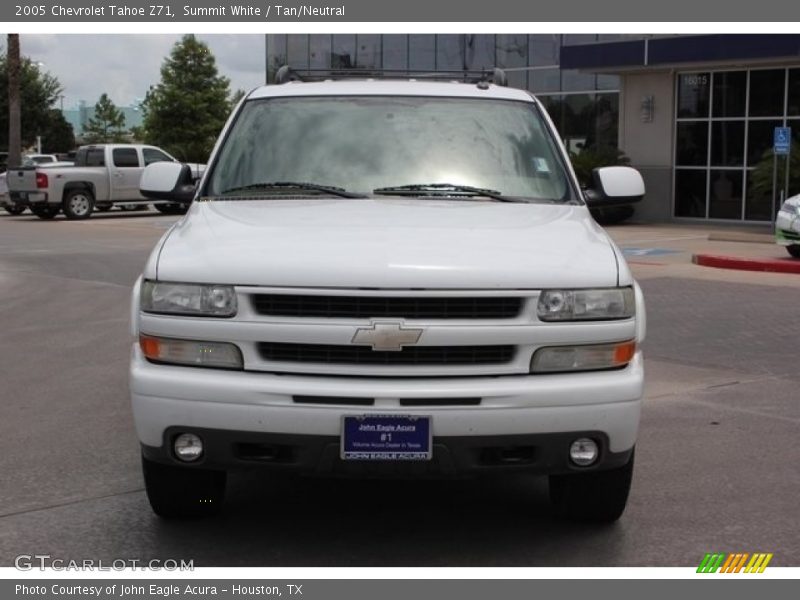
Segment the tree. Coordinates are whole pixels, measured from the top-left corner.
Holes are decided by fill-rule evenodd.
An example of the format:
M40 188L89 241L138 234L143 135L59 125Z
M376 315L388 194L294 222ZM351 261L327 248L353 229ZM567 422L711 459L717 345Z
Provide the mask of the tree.
M42 148L51 153L66 153L75 148L76 144L73 128L71 124L67 121L60 110L56 109L50 109L50 117L42 133Z
M57 79L48 73L43 73L38 66L25 56L20 59L19 79L20 91L21 147L33 146L37 135L43 135L51 124L53 116L52 110L63 90ZM8 147L9 137L9 61L7 55L0 55L0 147ZM43 147L46 152L50 149Z
M105 92L100 97L94 108L94 116L90 118L84 129L84 134L85 140L89 143L106 143L120 142L125 140L125 133L124 129L125 117L121 110L118 109Z
M7 100L9 105L7 114L8 122L8 152L7 163L12 166L21 164L21 120L20 97L20 57L19 34L8 34L7 84L8 88Z
M196 39L195 35L185 35L173 48L161 69L161 82L148 92L142 105L144 113L143 131L146 142L166 149L181 160L195 162L205 162L230 112L229 79L218 74L214 56L206 44Z

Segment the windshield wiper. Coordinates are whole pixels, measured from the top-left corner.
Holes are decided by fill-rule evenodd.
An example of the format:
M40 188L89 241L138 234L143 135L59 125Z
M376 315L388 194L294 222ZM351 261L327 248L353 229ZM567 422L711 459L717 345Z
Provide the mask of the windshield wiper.
M428 184L415 184L396 186L378 188L373 190L373 194L384 195L412 195L416 196L427 195L435 196L439 195L466 196L470 197L479 196L483 196L504 202L517 202L521 200L502 195L499 191L463 185L458 185L446 183L432 183Z
M301 190L322 192L345 198L366 198L366 195L349 192L343 188L306 182L279 181L277 182L265 182L230 188L224 191L219 195L225 195L238 192L262 190L262 191L294 189Z

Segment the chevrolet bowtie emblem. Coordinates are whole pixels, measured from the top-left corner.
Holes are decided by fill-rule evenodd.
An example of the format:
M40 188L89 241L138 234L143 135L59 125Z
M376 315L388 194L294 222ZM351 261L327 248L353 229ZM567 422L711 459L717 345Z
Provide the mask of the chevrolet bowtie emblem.
M403 346L417 344L424 330L413 328L404 328L401 322L373 322L371 327L357 329L351 343L361 345L370 345L373 351L401 351Z

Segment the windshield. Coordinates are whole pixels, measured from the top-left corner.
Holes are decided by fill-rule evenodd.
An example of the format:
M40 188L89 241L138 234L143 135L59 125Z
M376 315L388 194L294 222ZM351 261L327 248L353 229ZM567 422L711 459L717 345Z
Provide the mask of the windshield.
M362 194L372 194L375 190L404 186L422 186L419 195L431 195L430 189L440 186L434 195L448 195L440 185L469 186L520 199L566 202L573 198L561 159L543 120L533 102L435 97L352 96L348 97L297 97L256 100L247 102L226 139L204 195L216 196L251 186L248 195L275 194L275 189L265 185L260 192L255 187L268 182L306 182Z

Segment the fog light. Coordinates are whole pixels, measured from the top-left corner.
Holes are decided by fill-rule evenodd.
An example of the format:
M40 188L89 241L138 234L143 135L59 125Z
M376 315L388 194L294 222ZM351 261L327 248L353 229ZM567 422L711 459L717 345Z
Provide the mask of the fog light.
M599 455L599 449L597 444L594 440L587 438L579 438L572 443L570 447L570 458L577 466L588 466L594 463L597 459Z
M174 443L174 451L177 458L185 462L192 462L200 458L203 453L203 443L200 437L191 433L183 433L176 437Z

